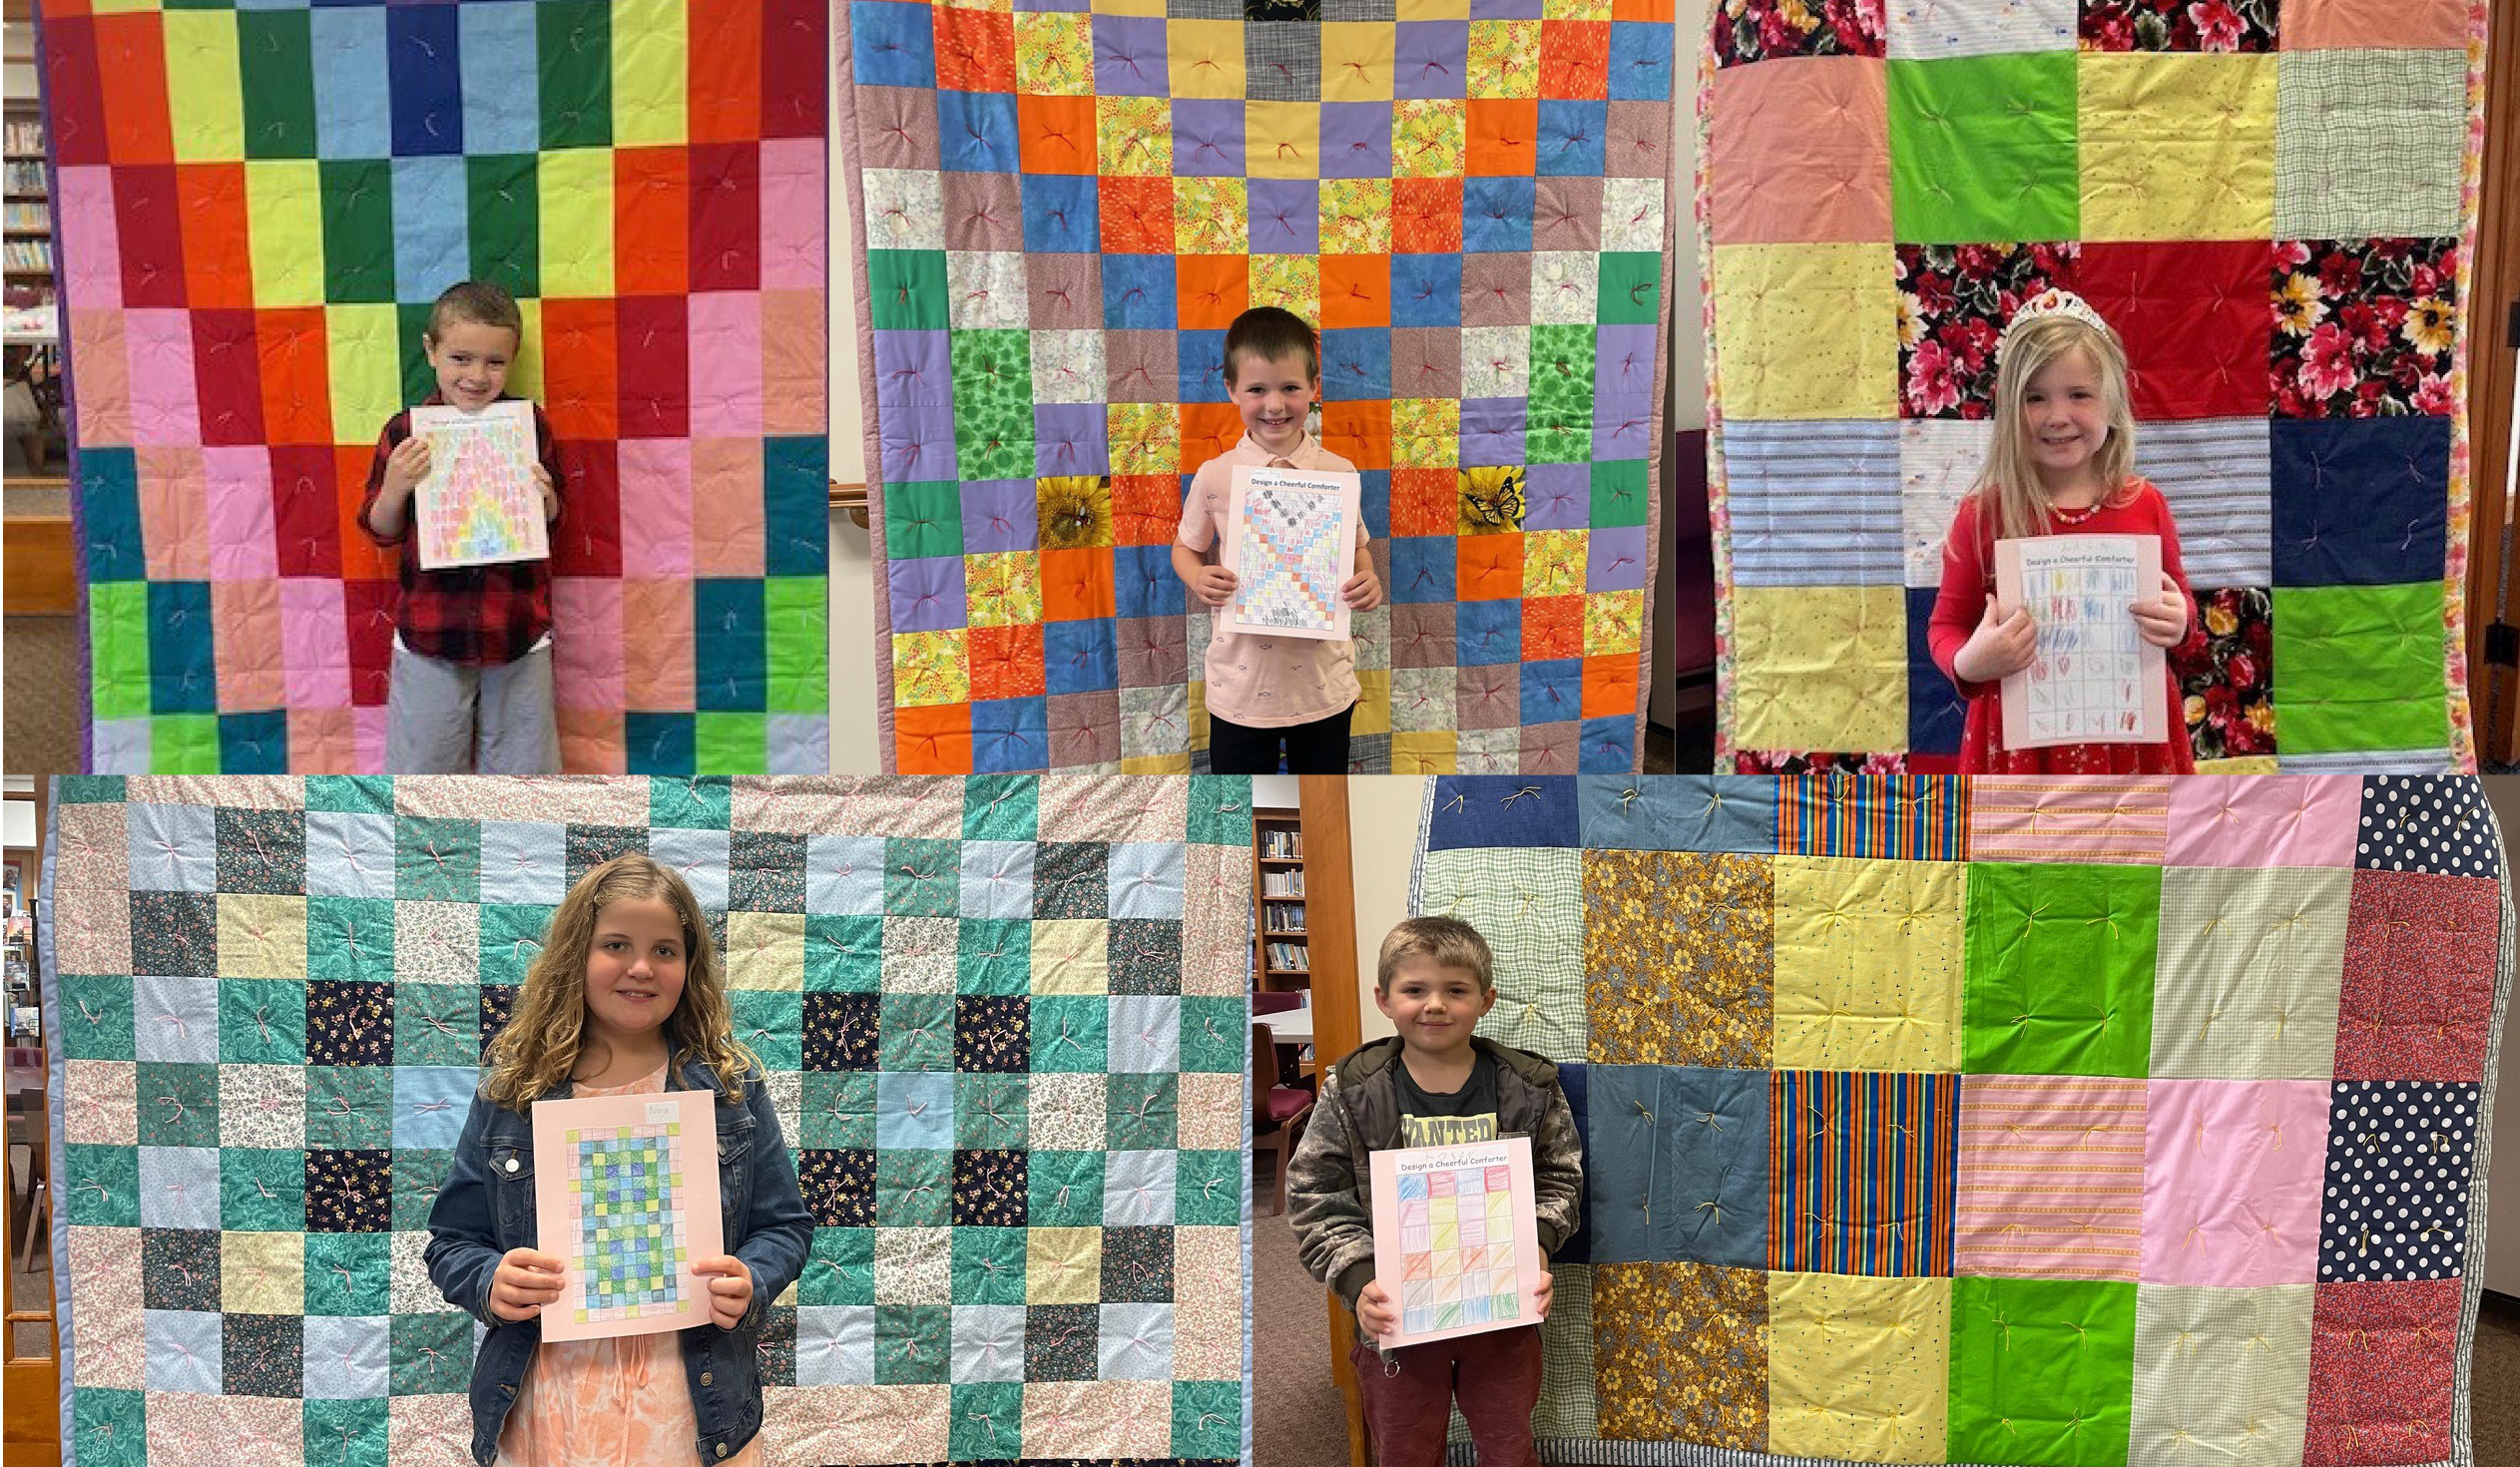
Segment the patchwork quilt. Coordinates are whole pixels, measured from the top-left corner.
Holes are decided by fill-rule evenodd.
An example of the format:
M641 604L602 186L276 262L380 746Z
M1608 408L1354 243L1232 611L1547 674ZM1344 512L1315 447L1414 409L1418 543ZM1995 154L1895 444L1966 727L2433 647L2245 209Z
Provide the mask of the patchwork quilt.
M1495 948L1499 1000L1479 1032L1556 1061L1587 1146L1584 1229L1559 1253L1538 1429L1547 1460L1625 1464L1838 1461L2278 1467L2471 1462L2467 1396L2495 1054L2509 996L2513 927L2495 820L2472 778L2416 776L2046 780L1903 775L1519 778L1461 775L1429 781L1412 909L1471 920Z
M592 864L637 849L683 870L720 929L738 1035L761 1057L815 1225L810 1259L763 1331L765 1460L776 1465L1047 1460L1228 1461L1246 1453L1244 1294L1217 1282L1245 1276L1252 801L1248 780L1049 777L914 780L69 777L57 782L47 861L47 976L64 1438L83 1465L468 1463L474 1322L439 1298L422 1265L426 1218L466 1114L483 1048L504 1023L555 905Z
M1943 540L1990 444L1996 334L2017 303L2054 284L2084 295L2124 338L2134 374L2135 470L2163 488L2176 518L2201 622L2174 658L2198 760L2230 771L2436 772L2474 767L2461 603L2469 534L2466 310L2481 151L2485 4L2478 0L1730 0L1715 8L1700 72L1701 172L1719 636L1719 752L1744 770L1835 764L1947 772L1961 745L1962 706L1925 649Z
M509 389L543 402L562 447L564 517L553 526L557 700L564 766L586 772L818 772L828 769L827 539L825 9L811 0L512 0L482 4L164 7L44 0L39 27L75 425L73 470L95 770L142 773L359 772L380 769L396 590L393 562L355 524L371 453L386 419L433 388L419 340L435 295L465 277L495 280L520 299L527 326Z
M1350 766L1359 771L1620 770L1635 767L1656 535L1673 198L1672 9L1667 0L1025 0L1009 6L854 0L842 9L839 123L858 240L859 353L875 543L883 758L902 773L1093 766L1162 773L1204 766L1206 611L1192 611L1169 557L1190 478L1243 434L1221 372L1225 328L1250 305L1279 304L1318 326L1323 350L1322 441L1361 471L1365 517L1391 606L1358 619Z

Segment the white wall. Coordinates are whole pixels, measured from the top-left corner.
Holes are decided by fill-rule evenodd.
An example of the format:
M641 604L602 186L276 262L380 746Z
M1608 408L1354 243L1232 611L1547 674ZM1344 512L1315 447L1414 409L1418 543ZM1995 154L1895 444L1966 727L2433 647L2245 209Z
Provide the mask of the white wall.
M2501 1165L2489 1169L2486 1197L2487 1234L2483 1285L2508 1295L2520 1295L2520 1070L2507 1063L2520 1049L2513 1036L2520 1028L2520 1016L2507 1016L2501 1050L2491 1064L2498 1089L2492 1119L2492 1137ZM2508 860L2512 847L2520 845L2520 777L2498 776L2482 780L2501 825L2506 845L2505 879L2512 875Z
M1416 775L1350 776L1348 787L1356 937L1358 952L1358 1001L1362 1039L1369 1040L1396 1032L1374 1003L1376 960L1383 937L1408 914L1408 884L1415 848L1417 824L1429 778Z

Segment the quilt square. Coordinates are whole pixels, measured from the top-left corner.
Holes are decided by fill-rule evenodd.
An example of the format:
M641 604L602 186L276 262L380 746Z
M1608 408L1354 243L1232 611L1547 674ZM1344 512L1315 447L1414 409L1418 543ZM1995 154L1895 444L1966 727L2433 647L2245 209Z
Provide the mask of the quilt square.
M2140 1080L1971 1075L1967 1079L1959 1127L1955 1224L1955 1273L1988 1277L2100 1279L2133 1282L2138 1276L2144 1201L2143 1160L2147 1091Z
M2489 808L2480 791L2469 779L2426 776L2374 775L2361 781L2361 805L2352 864L2360 868L2389 871L2428 871L2451 875L2493 878L2499 876L2499 855L2488 833Z
M2149 1211L2143 1238L2142 1275L2145 1281L2241 1287L2310 1281L2316 1261L2318 1197L2329 1122L2328 1087L2323 1081L2151 1080L2146 1118L2145 1189Z
M2453 1279L2414 1281L2320 1283L2314 1291L2308 1352L2307 1428L2302 1453L2304 1463L2329 1467L2386 1457L2406 1461L2438 1459L2452 1450L2457 1339L2462 1311L2460 1287Z
M2273 781L2227 775L2202 775L2172 781L2168 839L2162 860L2169 866L2287 867L2351 865L2363 785L2358 780L2318 777Z
M2466 1250L2469 1184L2480 1093L2468 1085L2346 1081L2333 1087L2321 1223L2318 1280L2323 1283L2377 1279L2454 1278L2461 1274Z
M2333 1072L2338 994L2341 987L2352 874L2339 866L2251 870L2227 867L2173 868L2165 871L2152 1033L2152 1074L2163 1076L2240 1079L2326 1079Z
M1729 424L1723 440L1733 521L1736 584L1743 587L1884 585L1897 579L1899 534L1898 443L1895 427L1887 422L1745 422Z
M1952 1280L1940 1278L1871 1278L1775 1271L1767 1279L1768 1332L1767 1451L1783 1455L1919 1462L1941 1458L1945 1449L1952 1321ZM1850 1351L1867 1362L1866 1369L1846 1369Z
M2429 749L2446 747L2450 736L2446 713L2434 707L2444 682L2428 607L2418 615L2417 604L2430 596L2428 587L2286 588L2275 593L2271 657L2286 670L2279 706L2283 719L2283 752L2306 755L2368 748Z
M2131 1452L2141 1459L2207 1445L2250 1467L2300 1461L2302 1454L2302 1413L2311 1349L2312 1288L2304 1284L2236 1288L2146 1283L2137 1292Z
M1791 748L1891 747L1904 742L1907 724L1906 604L1898 587L1745 588L1736 599L1734 706L1745 746Z
M1885 246L1870 244L1725 244L1715 249L1710 275L1717 305L1717 351L1732 414L1745 419L1857 419L1894 417L1895 298Z
M1774 1064L1788 1069L1957 1071L1961 1057L1962 897L1967 869L1959 863L1779 856L1774 867Z
M1595 1064L1693 1065L1761 1069L1768 1067L1773 946L1769 861L1760 856L1598 849L1584 853L1583 964L1588 1000L1588 1058Z
M2149 1059L2160 906L2160 872L2139 867L1986 864L1983 860L1971 865L1968 886L1967 986L1964 1002L1964 1067L1972 1073L2144 1076Z
M2481 1081L2486 1026L2490 1022L2499 918L2497 887L2484 879L2413 872L2356 870L2349 900L2342 983L2338 1001L2336 1079Z
M2348 238L2454 234L2461 214L2456 187L2465 139L2463 49L2295 50L2285 56L2280 71L2274 134L2274 232L2281 237ZM2353 155L2348 138L2370 135L2376 129L2399 141L2383 159Z
M1584 953L1581 926L1582 857L1574 848L1538 850L1462 851L1447 857L1441 877L1428 873L1426 911L1451 913L1479 928L1493 949L1496 1005L1480 1023L1479 1032L1506 1044L1559 1060L1581 1060L1588 1052L1588 1020L1578 966ZM1573 825L1574 808L1571 796L1563 801L1568 825Z
M1767 1445L1768 1278L1764 1268L1731 1268L1684 1261L1593 1264L1595 1391L1599 1406L1599 1433L1604 1439L1689 1441L1758 1452ZM1667 1388L1675 1378L1701 1382L1695 1398Z
M2004 239L2071 239L2079 236L2075 189L2076 58L2069 53L2035 52L1887 62L1892 231L1901 242L1935 244Z
M2096 1466L2128 1460L2139 1292L2135 1283L1962 1277L1951 1281L1949 1440L1951 1457L1990 1462L2019 1460Z
M2269 44L2257 54L2178 55L2085 54L2077 68L2077 137L2081 158L2081 235L2086 240L2222 240L2262 238L2271 232L2277 188L2277 61Z
M1958 1076L1778 1071L1771 1076L1768 1267L1778 1270L1818 1270L1892 1277L1947 1276L1952 1270L1953 1190L1959 1085Z
M2347 417L2309 421L2278 418L2272 423L2271 537L2275 582L2282 585L2381 585L2435 579L2442 575L2451 432L2445 418L2417 417ZM2309 382L2312 370L2305 361L2301 381Z
M1886 76L1880 68L1807 58L1787 58L1767 66L1719 70L1710 97L1711 175L1717 182L1711 203L1713 239L1719 244L1876 241L1887 237L1890 219ZM1826 127L1778 126L1786 118L1831 118Z
M2272 265L2274 246L2266 241L2142 243L2092 242L2082 247L2077 272L2079 290L2127 344L2133 383L2133 411L2138 421L2268 415L2273 396L2271 373L2261 374L2253 365L2270 345L2272 325L2255 284Z
M1660 1261L1678 1259L1743 1268L1764 1267L1768 1254L1766 1199L1769 1155L1767 1080L1763 1072L1597 1064L1585 1067L1587 1175L1584 1222L1592 1262Z
M2161 487L2179 528L2183 564L2193 587L2261 586L2272 583L2270 425L2265 418L2236 418L2147 423L2137 438L2136 471Z

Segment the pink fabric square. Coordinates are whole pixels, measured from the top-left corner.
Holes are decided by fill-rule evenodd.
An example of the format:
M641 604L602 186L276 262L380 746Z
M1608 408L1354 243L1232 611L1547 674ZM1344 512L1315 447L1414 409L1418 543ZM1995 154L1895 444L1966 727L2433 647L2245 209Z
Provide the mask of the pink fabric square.
M1796 57L1720 70L1712 86L1709 130L1712 236L1715 244L1888 241L1891 221L1887 136L1885 63L1878 58Z
M2172 780L2164 777L2067 776L1982 776L1969 781L1969 857L1980 860L2026 862L2063 861L2160 865L2164 855Z
M150 580L209 580L211 566L207 500L202 490L205 472L202 449L197 446L142 444L135 449L140 513Z
M115 217L111 168L104 165L60 167L56 173L54 191L55 262L68 298L85 311L115 310L122 306L119 236ZM85 417L86 363L81 364L81 414Z
M359 763L357 713L345 707L291 707L287 712L290 758L289 767L311 774L350 774L370 766Z
M691 445L695 511L689 520L693 541L693 573L698 576L758 577L764 573L763 445L759 438L695 438Z
M138 1227L83 1226L69 1230L64 1260L69 1290L78 1302L78 1332L72 1382L83 1387L138 1389L146 1384L142 1241ZM74 1189L104 1186L98 1179L79 1176L75 1168L54 1179L54 1186Z
M75 401L78 428L83 442L102 445L132 442L128 346L124 312L118 308L93 310L81 306L68 312L72 359L77 363L78 376Z
M642 629L640 635L621 644L619 652L628 708L643 711L692 711L695 706L695 669L688 649L694 634L693 585L687 578L623 580L620 584L620 619L624 624Z
M622 583L608 578L561 577L554 582L554 669L556 706L569 709L620 709L624 698L623 659L624 621ZM687 651L690 644L687 630L678 639L673 628L642 625L641 639L661 639Z
M210 578L216 582L269 578L278 575L273 535L273 504L268 448L257 446L208 447L202 450L203 484L210 538Z
M758 187L761 211L760 242L760 284L765 289L795 288L822 291L827 279L826 224L829 205L825 181L825 146L819 138L767 139L758 146Z
M2336 1080L2427 1080L2481 1082L2498 960L2500 890L2491 878L2359 869L2354 871L2337 1014Z
M2347 1467L2351 1464L2432 1462L2449 1458L2455 1409L2452 1396L2464 1283L2454 1279L2321 1283L2314 1290L2303 1467Z
M2137 1280L2144 1225L2147 1082L2126 1078L1969 1075L1962 1078L1954 1231L1954 1272L1960 1275Z
M637 494L637 511L622 516L622 574L629 576L689 575L691 568L689 526L692 522L693 494L690 440L685 438L621 439L617 446L620 481Z
M136 309L125 312L126 336L130 368L132 442L136 444L197 445L202 441L198 414L199 390L195 369L191 313L180 309Z
M381 705L353 707L353 728L358 769L383 769L387 746L388 725L388 708Z
M250 712L284 707L286 690L282 612L277 579L212 582L211 589L219 704L222 712Z
M763 351L762 374L762 430L773 435L823 435L827 430L827 368L826 339L830 317L825 296L819 292L765 291L761 296Z
M2246 1081L2156 1079L2148 1082L2141 1278L2144 1282L2230 1286L2255 1286L2314 1281L2329 1100L2327 1082L2291 1080Z
M2276 778L2229 775L2198 775L2179 778L2172 785L2165 865L2197 867L2352 866L2362 783L2357 776L2311 775Z
M687 307L690 371L690 434L695 438L758 434L761 415L762 323L759 297L753 292L721 291L692 294Z
M281 652L287 675L287 706L293 709L347 709L350 705L343 587L337 580L293 576L280 582ZM290 767L302 767L293 759Z
M2283 0L2278 40L2282 50L2343 49L2465 49L2472 19L2469 0Z
M240 1461L303 1461L301 1403L284 1398L242 1395L205 1395L151 1391L147 1411L148 1461L168 1467L233 1467ZM418 1461L422 1458L395 1450L391 1461Z

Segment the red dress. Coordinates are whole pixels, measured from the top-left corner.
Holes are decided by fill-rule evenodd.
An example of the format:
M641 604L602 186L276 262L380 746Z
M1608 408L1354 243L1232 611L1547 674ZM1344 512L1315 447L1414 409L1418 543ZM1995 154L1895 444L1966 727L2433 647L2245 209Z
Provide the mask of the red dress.
M1941 584L1929 625L1930 655L1967 702L1959 768L1965 773L2192 773L2196 765L2185 723L2184 703L2175 669L2164 668L2170 735L2161 743L2084 743L2015 750L2004 746L1998 684L1961 681L1953 670L1956 657L1983 619L1986 599L1993 589L1993 525L1983 522L1979 497L1971 494L1958 509L1945 547ZM2190 626L2197 620L2194 597L2184 572L2175 521L2158 487L2139 477L2125 503L2104 505L2074 524L2061 523L2051 511L2043 534L2152 534L2161 538L2161 566L2188 599Z

